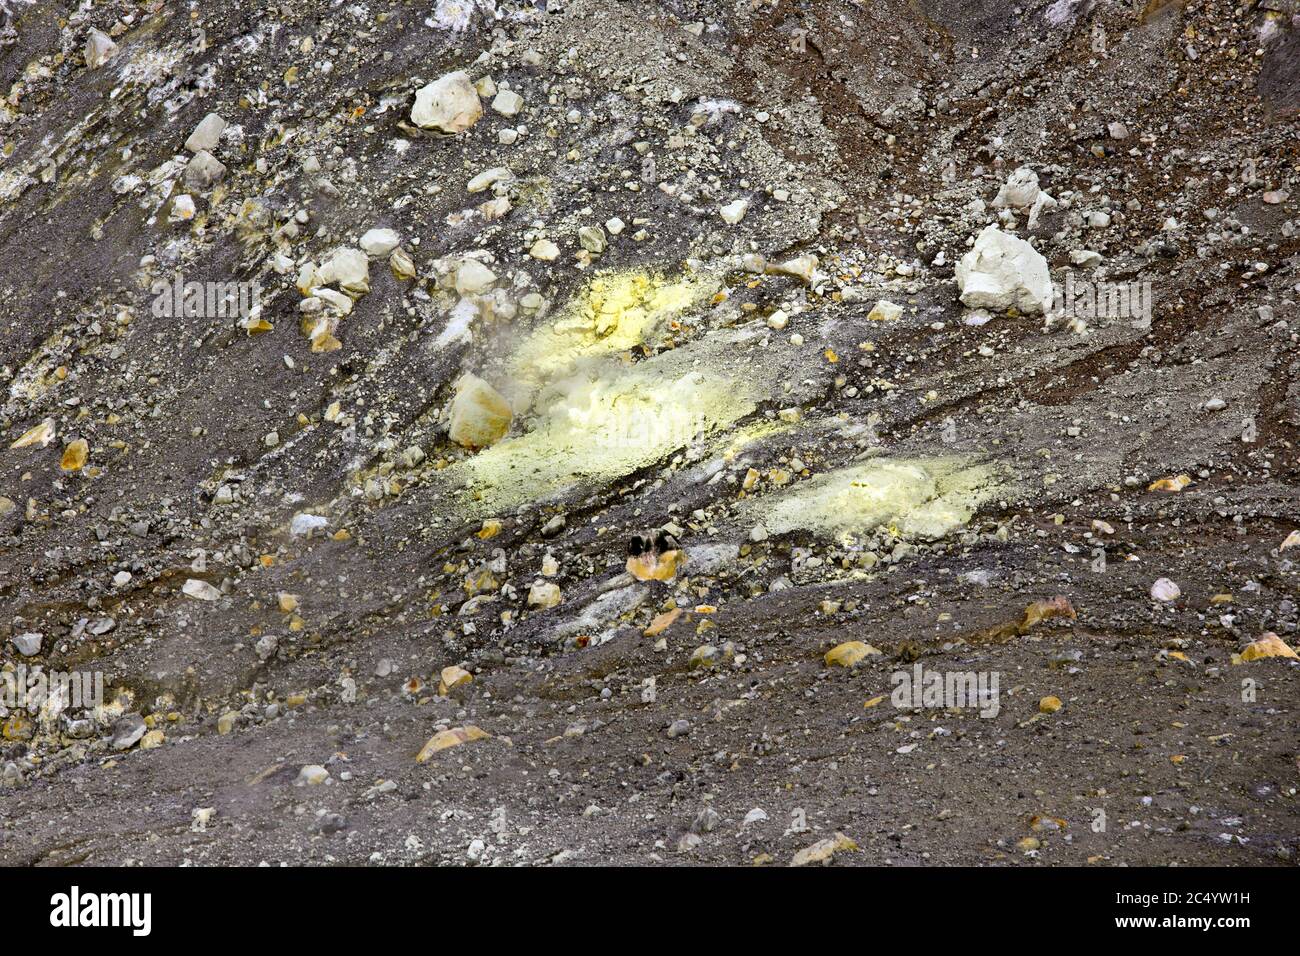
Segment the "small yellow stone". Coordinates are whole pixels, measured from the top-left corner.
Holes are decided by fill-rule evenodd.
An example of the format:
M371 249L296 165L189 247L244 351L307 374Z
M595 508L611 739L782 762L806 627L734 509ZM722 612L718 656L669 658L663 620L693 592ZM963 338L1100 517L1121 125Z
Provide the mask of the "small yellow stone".
M88 457L89 448L88 443L85 439L77 439L69 444L64 451L60 465L61 470L70 472L80 470L84 465Z
M472 681L472 674L455 664L444 668L441 672L438 692L440 696L448 696L451 689L465 685Z
M829 666L835 666L852 667L867 657L882 654L879 650L870 645L860 641L850 641L839 644L825 655L825 663Z
M680 567L685 561L685 555L681 550L675 549L656 555L652 552L647 552L641 555L627 557L626 570L637 580L645 581L649 580L670 581L676 576Z
M643 632L643 636L648 637L655 637L667 630L678 618L682 612L680 608L676 608L657 615Z
M416 763L424 763L436 752L463 744L489 738L490 734L473 725L442 730L429 739L416 756Z
M1062 706L1062 702L1058 697L1049 695L1042 698L1039 703L1039 710L1043 713L1054 713L1060 710Z
M714 645L707 644L696 648L689 660L689 666L693 668L710 667L717 663L718 651Z
M299 605L299 596L286 592L280 592L278 595L278 605L280 610L285 613L289 613L298 609Z
M844 851L855 851L859 848L855 841L840 832L836 832L833 837L822 840L797 852L790 863L791 867L799 867L815 863L824 863L829 861L836 853Z
M1181 474L1173 477L1159 479L1151 483L1148 487L1148 491L1156 491L1174 493L1179 492L1192 483L1192 479L1187 474Z

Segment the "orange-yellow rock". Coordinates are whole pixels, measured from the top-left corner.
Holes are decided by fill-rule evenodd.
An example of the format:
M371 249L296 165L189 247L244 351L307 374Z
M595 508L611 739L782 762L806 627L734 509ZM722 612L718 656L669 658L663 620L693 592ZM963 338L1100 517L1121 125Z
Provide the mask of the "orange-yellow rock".
M630 556L626 563L626 569L636 579L642 581L654 580L663 581L672 581L685 561L685 554L679 548L656 555L652 552L647 552L637 556Z
M1261 637L1244 648L1240 655L1242 661L1252 661L1267 658L1278 657L1294 659L1300 659L1299 655L1277 635L1272 632L1267 632Z
M680 607L657 615L643 632L643 636L648 637L655 637L667 630L678 618L682 612Z
M825 655L826 666L835 666L852 667L867 657L882 654L879 650L870 645L860 641L850 641L839 644Z
M85 439L77 439L69 444L64 451L60 465L61 470L70 472L80 470L84 465L88 457L89 448L88 443Z
M442 730L433 736L421 749L416 757L416 763L424 763L436 752L467 743L489 738L490 734L473 725Z
M452 665L441 670L438 692L440 696L447 696L451 689L465 685L472 681L472 676L469 672L458 666Z

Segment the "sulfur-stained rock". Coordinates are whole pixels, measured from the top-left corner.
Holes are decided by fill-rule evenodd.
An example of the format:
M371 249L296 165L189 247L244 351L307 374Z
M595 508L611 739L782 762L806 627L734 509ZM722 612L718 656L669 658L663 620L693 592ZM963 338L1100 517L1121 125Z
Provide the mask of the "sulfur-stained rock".
M548 609L556 606L562 602L562 592L558 585L552 582L537 580L530 587L527 600L529 606L539 607L543 609Z
M467 725L441 731L428 740L415 757L417 763L423 763L427 761L437 752L467 743L488 739L491 735L474 725Z
M78 471L84 466L88 458L89 446L85 439L76 439L65 448L60 464L61 471L69 472Z
M870 656L879 656L882 652L876 648L864 642L855 640L839 644L825 655L825 663L829 666L853 667L860 662Z
M469 672L458 666L452 665L442 669L438 691L440 696L447 696L452 689L469 684L472 680L472 676Z
M799 867L817 863L827 863L839 852L858 850L857 843L838 831L831 837L817 842L797 852L790 863L791 867Z
M648 551L640 555L629 556L626 562L626 570L636 579L642 581L656 580L665 582L673 580L686 560L686 554L678 548L662 552Z
M456 382L456 393L452 403L449 436L456 443L468 448L482 448L493 444L502 438L509 430L513 415L509 403L487 382L472 374L465 374Z
M1242 661L1251 661L1274 657L1279 657L1300 660L1300 656L1275 633L1266 631L1260 638L1246 646L1242 651L1240 656Z
M55 437L56 433L55 425L52 420L47 419L23 434L9 445L11 449L19 449L33 446L38 444L42 447L48 446Z

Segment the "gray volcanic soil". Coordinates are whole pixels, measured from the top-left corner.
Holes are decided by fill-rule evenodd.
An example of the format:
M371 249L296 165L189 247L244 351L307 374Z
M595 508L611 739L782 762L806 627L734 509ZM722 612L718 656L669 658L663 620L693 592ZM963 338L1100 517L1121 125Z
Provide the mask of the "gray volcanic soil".
M1291 864L1300 848L1300 661L1235 657L1268 630L1295 647L1300 551L1281 547L1300 522L1300 125L1300 8L1288 0L744 2L286 2L263 7L150 3L15 4L0 53L0 663L105 674L101 707L0 712L0 862L11 864L780 864L838 831L857 844L834 864ZM953 266L989 222L1033 242L1057 277L1152 282L1153 320L1076 323L998 311L976 326L958 300ZM294 277L376 226L397 230L415 277L377 258L330 351L312 350ZM227 316L155 316L152 285L181 271L187 281L260 282L265 332ZM509 437L477 453L448 439L453 383L468 370L520 400ZM999 711L892 705L891 674L914 667L999 674ZM453 69L479 83L485 113L467 131L444 137L411 125L414 91ZM821 478L884 459L907 462L919 478L878 514L815 498ZM620 407L614 395L699 424L683 438L572 425L577 411ZM648 290L682 298L633 340L593 333L588 311ZM687 554L675 580L637 582L623 567L628 539L668 524ZM210 111L230 123L213 153L227 169L218 185L186 185L187 136ZM1034 222L991 203L1015 169L1029 166L1057 202ZM536 336L576 315L584 353L527 382ZM469 334L454 336L457 270L471 254L497 276L491 292L469 294ZM815 273L759 275L742 257L817 257ZM1061 595L1078 614L1016 628L1029 604ZM825 652L852 639L880 650L853 668L827 666ZM415 759L436 732L473 726L490 735ZM88 68L84 45L93 27L117 44L106 63ZM490 106L506 84L524 99L516 117ZM473 679L440 696L439 673L455 664ZM973 484L949 496L940 477L952 462ZM867 317L882 298L905 307L893 322ZM497 166L510 172L472 195L468 181ZM89 451L79 470L60 467L75 440ZM644 635L657 614L684 610L662 634ZM48 444L10 445L47 420ZM293 533L301 513L327 520L314 534ZM1177 582L1175 600L1152 600L1158 578ZM1148 487L1181 474L1193 482L1178 493ZM41 647L25 656L11 639L34 633ZM921 533L932 506L952 520ZM718 211L747 199L738 223Z

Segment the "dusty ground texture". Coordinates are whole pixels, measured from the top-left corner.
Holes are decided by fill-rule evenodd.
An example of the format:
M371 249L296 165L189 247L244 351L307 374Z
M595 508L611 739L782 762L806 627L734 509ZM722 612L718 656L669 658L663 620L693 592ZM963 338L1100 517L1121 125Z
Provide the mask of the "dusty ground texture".
M1268 631L1296 645L1300 509L1300 6L1290 0L832 0L273 3L269 5L9 2L0 52L0 658L7 673L101 672L104 700L0 706L0 862L11 864L779 864L834 836L833 865L1293 864L1300 849L1300 661L1239 655ZM1032 242L1058 281L1151 282L1151 322L965 308L953 268L988 223ZM469 371L509 401L508 432L483 449L452 440L455 385ZM896 706L893 674L998 675L997 714L943 700ZM477 85L483 116L456 134L416 126L415 91L455 70ZM260 311L160 315L157 282L259 283ZM630 539L667 528L685 556L671 580L639 580L626 567ZM330 285L326 261L379 227L401 244L368 257L366 281ZM1034 215L993 201L1021 166L1054 198ZM228 124L209 148L225 172L205 180L185 140L209 112ZM847 640L872 645L856 667L829 666L824 655ZM1029 624L1025 608L1061 596L1075 612ZM416 756L443 730L459 744Z

